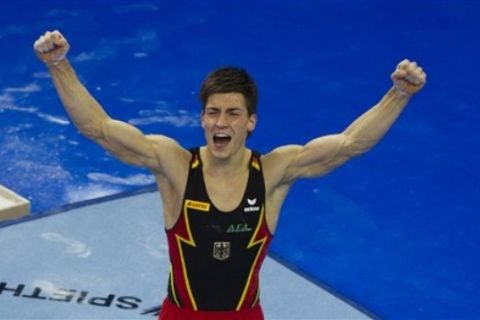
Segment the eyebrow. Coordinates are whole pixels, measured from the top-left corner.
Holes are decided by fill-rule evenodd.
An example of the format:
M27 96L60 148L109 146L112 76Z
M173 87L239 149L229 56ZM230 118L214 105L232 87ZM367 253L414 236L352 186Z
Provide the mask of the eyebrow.
M240 111L242 108L234 106L230 107L227 107L226 111L228 112L229 111ZM212 106L206 106L205 109L208 110L212 110L217 111L221 109L220 107Z

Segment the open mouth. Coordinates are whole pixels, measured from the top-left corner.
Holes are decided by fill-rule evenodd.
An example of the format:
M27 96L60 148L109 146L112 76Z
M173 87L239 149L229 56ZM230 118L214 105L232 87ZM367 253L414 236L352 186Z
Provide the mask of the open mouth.
M215 146L218 147L223 147L227 145L230 141L233 138L227 134L221 133L217 133L213 135L213 141Z

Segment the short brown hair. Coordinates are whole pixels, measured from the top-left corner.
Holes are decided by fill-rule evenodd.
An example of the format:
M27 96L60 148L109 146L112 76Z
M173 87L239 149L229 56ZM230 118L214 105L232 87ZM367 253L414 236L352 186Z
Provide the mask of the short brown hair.
M249 116L257 113L258 92L256 84L250 75L243 69L236 67L228 66L230 67L223 67L215 70L209 74L203 82L200 90L199 97L202 103L202 108L204 111L209 96L216 93L229 93L233 92L240 93L244 96L248 113Z

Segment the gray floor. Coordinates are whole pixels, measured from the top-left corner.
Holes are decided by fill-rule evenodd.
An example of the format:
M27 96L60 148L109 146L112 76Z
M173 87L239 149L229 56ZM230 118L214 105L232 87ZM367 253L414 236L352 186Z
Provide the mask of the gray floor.
M40 219L0 229L0 319L153 319L153 314L142 314L161 303L166 291L166 283L169 264L166 240L163 228L159 193L152 192L89 205ZM267 257L262 270L262 303L267 319L370 319L368 316L298 275L272 259Z

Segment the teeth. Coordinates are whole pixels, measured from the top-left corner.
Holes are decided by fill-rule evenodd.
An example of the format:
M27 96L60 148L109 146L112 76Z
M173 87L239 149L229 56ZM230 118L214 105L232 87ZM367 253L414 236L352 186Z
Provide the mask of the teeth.
M226 134L222 133L221 133L214 134L214 137L221 138L229 138L230 136Z

